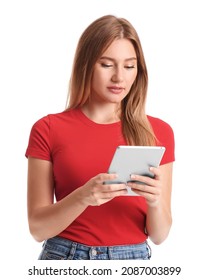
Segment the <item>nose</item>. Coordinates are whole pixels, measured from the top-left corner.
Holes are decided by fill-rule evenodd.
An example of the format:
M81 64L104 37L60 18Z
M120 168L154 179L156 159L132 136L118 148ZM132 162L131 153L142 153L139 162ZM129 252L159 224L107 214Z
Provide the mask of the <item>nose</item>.
M112 76L111 80L116 83L122 82L123 80L123 73L122 69L118 68L116 69L115 70Z

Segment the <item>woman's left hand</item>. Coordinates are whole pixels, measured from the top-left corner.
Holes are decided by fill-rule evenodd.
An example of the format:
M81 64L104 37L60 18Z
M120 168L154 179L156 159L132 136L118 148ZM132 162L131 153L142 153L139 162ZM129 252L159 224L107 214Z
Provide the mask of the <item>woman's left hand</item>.
M157 206L160 200L161 196L161 184L162 186L161 177L161 173L160 168L151 167L150 170L153 174L155 178L151 178L147 176L135 175L136 174L131 175L131 180L136 181L140 181L138 182L130 182L126 185L129 187L137 194L145 198L147 202L147 204L151 207Z

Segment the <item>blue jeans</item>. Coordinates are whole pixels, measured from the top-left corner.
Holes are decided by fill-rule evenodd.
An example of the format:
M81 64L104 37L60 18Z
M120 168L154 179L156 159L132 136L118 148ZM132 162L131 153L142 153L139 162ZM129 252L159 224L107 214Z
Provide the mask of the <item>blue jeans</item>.
M87 246L83 244L78 243L59 237L53 237L44 242L42 251L39 257L39 260L126 260L130 259L131 260L135 259L142 260L149 260L151 257L151 251L149 246L146 240L144 243L129 245L105 246Z

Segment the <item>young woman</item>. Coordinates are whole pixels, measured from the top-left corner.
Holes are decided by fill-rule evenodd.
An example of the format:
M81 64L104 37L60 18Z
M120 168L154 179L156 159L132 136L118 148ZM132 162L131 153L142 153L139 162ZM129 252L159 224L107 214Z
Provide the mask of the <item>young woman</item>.
M128 21L111 15L107 15L96 20L84 31L78 43L70 82L67 108L64 112L48 115L39 120L33 125L26 154L28 158L28 216L30 231L34 238L40 242L45 240L39 259L47 260L54 259L150 259L150 253L147 238L156 244L160 244L166 239L172 223L171 210L172 164L174 160L174 139L173 132L170 126L162 120L146 115L145 110L145 104L147 92L147 71L141 45L136 31ZM122 184L102 184L113 179L118 175L106 173L115 150L118 145L134 145L145 146L162 145L166 147L166 151L164 155L159 168L151 168L154 179L143 176L133 175L135 181L140 181L146 184L131 183L127 186L131 188L140 196L127 196L126 186ZM56 201L53 200L55 194Z

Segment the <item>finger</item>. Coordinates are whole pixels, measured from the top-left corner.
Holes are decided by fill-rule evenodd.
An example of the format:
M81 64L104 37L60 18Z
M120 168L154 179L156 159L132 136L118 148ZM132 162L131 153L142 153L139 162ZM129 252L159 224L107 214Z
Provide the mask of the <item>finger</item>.
M140 182L147 185L154 185L156 184L156 180L147 176L144 176L132 174L131 176L131 180L135 181L139 181L138 184L140 184Z
M96 183L100 184L106 181L111 181L117 178L118 176L118 175L114 173L114 174L105 173L101 173L94 177L95 181L96 179Z
M106 192L102 193L102 198L105 199L111 199L118 196L125 195L127 194L127 188L119 190L116 191L108 192Z
M96 205L100 205L105 203L111 200L116 197L127 195L127 189L123 189L123 190L116 191L114 192L100 193L99 197L95 200L97 201L96 204Z
M128 191L127 193L127 189L123 190L121 190L116 192L108 193L103 193L103 196L97 199L97 202L94 204L98 206L110 201L116 197L123 196L127 195Z
M158 195L154 195L152 194L139 191L132 190L137 194L140 196L144 197L145 198L148 205L150 206L154 206L158 204L159 202L159 197Z
M160 177L161 173L160 168L152 167L150 167L150 171L156 176L154 177Z
M131 189L135 191L139 191L145 193L153 194L154 195L158 195L160 194L160 190L159 188L144 184L139 184L131 183L126 184L129 186L127 187L131 187Z
M126 190L127 189L125 184L103 184L100 188L101 192L115 192L123 190Z

